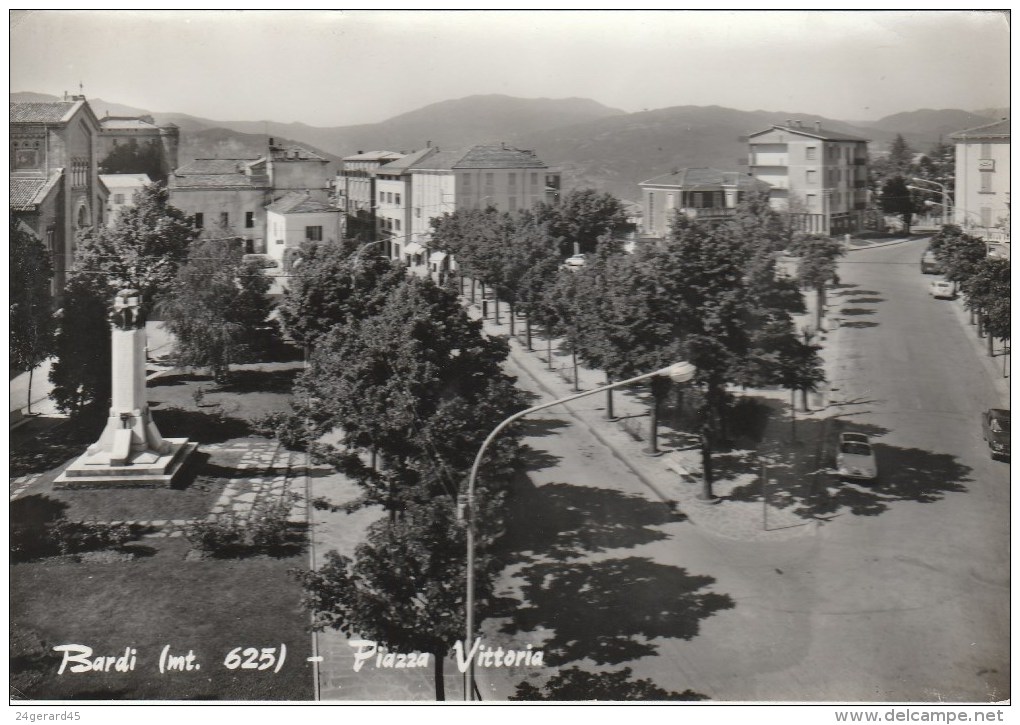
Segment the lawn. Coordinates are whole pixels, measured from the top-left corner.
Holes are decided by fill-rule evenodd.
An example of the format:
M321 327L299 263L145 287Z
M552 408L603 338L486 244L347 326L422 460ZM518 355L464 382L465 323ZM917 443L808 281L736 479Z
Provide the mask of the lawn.
M54 557L9 565L11 693L13 699L192 700L313 700L309 614L300 605L300 586L288 570L309 567L306 547L279 556L257 555L226 559L197 557L184 538L143 538L126 545L123 550L79 557ZM220 387L204 376L174 371L148 383L152 415L164 437L188 437L201 444L190 474L171 489L53 490L52 482L62 467L97 437L105 420L79 431L52 419L36 419L11 434L12 477L26 473L41 473L24 495L62 509L66 519L107 521L199 518L208 513L229 479L252 474L236 469L242 455L236 447L252 435L249 421L267 413L288 410L290 384L301 364L270 363L237 367L239 373L230 384ZM119 657L129 648L135 650L136 664L130 671L57 673L63 657L51 648L66 644L85 645L97 656ZM286 658L278 671L226 667L225 658L234 648L276 648L276 658L285 646ZM167 645L172 655L189 658L194 669L159 673L160 654ZM19 510L19 499L11 504L12 516ZM202 444L226 443L203 451Z
M308 567L306 553L285 558L189 559L187 542L181 539L146 539L137 558L111 563L75 563L56 558L10 566L12 697L18 699L310 700L314 698L307 613L300 607L300 589L287 569ZM137 649L137 663L133 672L90 672L57 674L62 657L50 648L63 644L89 645L97 655L120 656L129 648ZM224 659L234 647L275 648L279 651L286 645L286 658L279 672L225 668ZM174 655L193 653L198 669L160 674L158 660L165 645Z

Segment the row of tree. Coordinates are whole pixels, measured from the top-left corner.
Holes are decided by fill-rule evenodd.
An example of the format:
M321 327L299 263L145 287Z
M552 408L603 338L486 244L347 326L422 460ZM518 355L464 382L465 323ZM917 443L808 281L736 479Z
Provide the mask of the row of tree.
M965 302L972 315L978 319L979 333L986 336L989 356L993 356L993 340L997 338L1003 341L1010 340L1010 264L1008 260L988 255L986 243L980 238L964 233L957 225L947 225L930 240L929 248L934 254L945 277L956 284L965 297Z
M741 202L734 217L724 224L707 225L677 214L668 237L660 244L642 245L632 254L625 253L614 232L619 216L610 203L584 204L607 211L587 221L586 237L578 241L579 248L593 251L583 268L568 270L561 265L565 249L572 251L542 208L511 215L492 209L463 211L445 216L434 224L433 246L455 256L462 273L492 289L511 305L511 322L523 310L529 329L533 319L545 328L547 339L562 337L578 361L605 372L610 382L648 373L684 359L699 368L696 384L703 397L699 429L706 453L706 483L710 483L710 452L713 441L726 436L730 385L781 385L807 393L824 380L817 347L797 335L791 314L803 311L803 300L795 282L776 275L776 255L784 249L801 257L801 282L823 292L835 276L836 260L843 249L826 239L793 234L784 217L772 209L765 195L751 194ZM673 384L666 378L655 377L651 383L649 450L657 453L659 411ZM598 196L586 191L587 202Z
M872 159L870 167L870 184L884 213L901 215L905 232L909 233L913 216L927 211L931 205L942 209L940 216L945 217L946 211L944 205L948 201L939 195L938 186L948 189L953 188L955 177L955 148L953 144L941 141L934 143L926 154L918 154L899 133L890 144L886 154ZM933 183L930 192L911 188L914 179L921 179ZM936 195L937 201L931 201L932 194Z

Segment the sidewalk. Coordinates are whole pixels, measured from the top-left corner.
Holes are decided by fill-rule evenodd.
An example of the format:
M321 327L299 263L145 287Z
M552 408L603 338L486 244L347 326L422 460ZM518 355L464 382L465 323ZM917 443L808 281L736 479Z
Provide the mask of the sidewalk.
M660 420L660 456L654 458L644 452L648 415L645 388L613 391L613 408L618 421L605 420L605 393L564 404L563 408L632 471L660 501L689 518L700 529L715 536L739 541L781 541L813 534L818 524L806 511L804 500L825 477L817 474L824 462L828 412L823 395L813 396L811 413L797 412L797 444L791 447L787 391L745 391L740 394L760 399L772 412L757 450L743 449L713 453L713 466L716 472L713 493L721 500L716 504L706 504L696 498L701 491L701 454L694 436L674 429L668 420ZM553 342L553 360L549 365L546 339L533 335L534 352L526 349L523 320L518 320L515 337L511 339L505 305L501 305L500 325L495 324L489 303L490 317L483 321L485 333L509 339L511 363L538 384L551 400L574 393L573 368L570 355L558 353L558 341ZM579 390L590 390L605 384L604 374L578 366ZM765 472L769 502L766 507L761 492L761 460L767 461ZM481 319L480 299L474 306L466 301L470 317ZM796 498L783 493L799 486Z

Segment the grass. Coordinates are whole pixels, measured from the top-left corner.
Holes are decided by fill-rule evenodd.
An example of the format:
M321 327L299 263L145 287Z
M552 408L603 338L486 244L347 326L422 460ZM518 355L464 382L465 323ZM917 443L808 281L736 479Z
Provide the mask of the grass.
M12 652L12 697L18 699L313 700L308 616L301 607L299 588L287 569L307 567L307 557L188 560L188 542L178 539L153 539L154 554L119 563L73 563L55 559L10 566L10 603ZM137 650L137 666L132 672L57 674L61 658L51 647L71 643L90 646L97 655L120 656L128 646ZM235 647L276 647L279 653L281 643L287 647L286 659L280 672L226 669L223 658ZM193 652L200 670L159 674L159 654L166 644L178 656Z
M287 570L309 566L303 547L290 547L285 555L223 559L189 557L190 545L182 538L146 538L127 545L123 552L99 553L81 558L53 557L9 566L11 693L12 699L191 700L313 700L308 613L300 605L300 586ZM173 489L53 490L52 482L63 466L96 440L105 420L94 421L97 429L77 430L58 420L33 420L11 435L12 477L28 473L42 473L25 494L46 497L70 519L115 520L191 519L207 514L229 479L239 477L240 451L199 449L192 473ZM301 366L297 362L239 366L239 378L222 389L205 376L171 372L148 382L153 418L164 437L189 437L201 444L243 442L250 432L249 419L289 408L289 382ZM96 656L121 656L127 647L137 650L137 666L130 672L56 673L62 658L52 647L69 643L91 646ZM225 668L224 657L236 647L277 648L286 645L286 661L279 672ZM159 674L158 659L166 644L176 656L192 652L201 669ZM200 386L208 390L200 407L193 392Z

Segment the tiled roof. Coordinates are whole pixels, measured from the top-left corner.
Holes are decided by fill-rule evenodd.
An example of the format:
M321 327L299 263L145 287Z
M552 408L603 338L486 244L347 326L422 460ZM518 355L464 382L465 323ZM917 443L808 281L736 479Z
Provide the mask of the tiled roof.
M25 103L10 103L10 123L57 123L62 121L74 108L81 101L71 102Z
M111 118L105 118L100 121L102 129L117 130L156 130L159 128L155 124L145 121L139 118Z
M750 137L756 136L774 129L778 129L827 141L837 141L868 142L871 140L865 138L830 130L813 125L781 125L777 124L766 130L753 133Z
M958 132L950 135L950 138L956 139L981 138L1010 138L1010 119L1007 118L988 124Z
M532 151L518 149L502 144L498 145L480 145L474 147L451 167L455 169L467 168L547 168L547 164L543 163Z
M738 189L769 188L769 184L741 172L727 171L707 167L678 169L673 172L640 182L640 186L671 186L688 190L728 187L734 187Z
M416 151L395 160L391 161L384 166L386 167L380 170L384 173L400 173L410 168L416 164L422 159L432 154L436 153L436 149L427 146L426 148Z
M465 154L461 151L438 151L411 166L411 170L452 170L453 165L459 161Z
M385 162L400 158L404 155L396 152L379 150L364 152L354 155L343 157L342 161L372 161L376 160Z
M52 172L48 179L36 177L29 178L10 176L10 211L32 211L36 205L49 191L61 177L62 171Z
M242 173L244 167L260 159L258 157L251 158L217 159L196 159L176 169L174 173L178 175L205 174L221 174Z
M151 179L145 174L101 174L100 178L109 189L122 188L133 188L151 183Z
M278 147L272 147L271 150L273 160L313 160L326 161L328 160L304 147L296 146Z
M291 192L266 207L267 211L283 214L292 213L306 213L340 211L335 207L332 207L323 202L311 199L308 194L300 192Z

